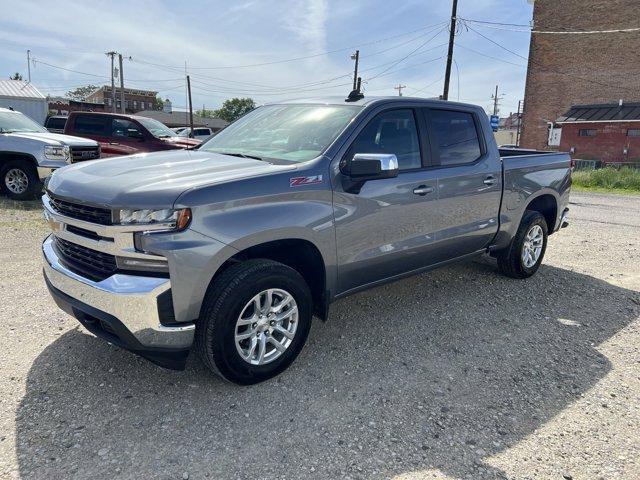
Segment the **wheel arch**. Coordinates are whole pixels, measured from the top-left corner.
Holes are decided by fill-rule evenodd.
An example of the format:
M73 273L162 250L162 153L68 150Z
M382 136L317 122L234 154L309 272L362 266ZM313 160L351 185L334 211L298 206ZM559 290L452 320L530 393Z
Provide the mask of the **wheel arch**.
M330 295L327 289L327 272L325 260L319 248L310 240L298 237L288 237L262 242L247 246L246 245L224 261L214 274L210 281L209 286L228 268L236 263L252 259L270 259L286 265L294 269L303 276L311 291L314 305L314 314L323 320L327 320Z
M558 215L558 200L552 193L542 193L529 201L529 202L525 208L525 210L537 211L544 216L547 224L549 234L554 233Z
M8 161L13 160L24 160L30 162L36 169L38 166L38 162L36 158L32 155L27 153L22 152L4 151L0 151L0 168L2 168L3 164Z

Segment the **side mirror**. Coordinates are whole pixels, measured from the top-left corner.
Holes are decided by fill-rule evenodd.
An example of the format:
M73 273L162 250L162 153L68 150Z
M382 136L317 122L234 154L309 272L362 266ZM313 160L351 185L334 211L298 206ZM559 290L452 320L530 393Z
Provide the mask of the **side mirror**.
M392 154L373 154L357 153L350 161L346 161L341 169L343 173L355 180L371 180L397 177L399 169L396 155Z

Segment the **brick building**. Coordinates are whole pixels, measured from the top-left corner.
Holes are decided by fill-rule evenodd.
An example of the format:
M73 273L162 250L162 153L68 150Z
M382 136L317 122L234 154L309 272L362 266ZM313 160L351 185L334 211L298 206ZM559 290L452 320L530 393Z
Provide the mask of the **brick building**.
M621 98L626 103L640 100L640 31L625 33L565 34L532 33L526 86L521 145L526 148L546 149L549 130L549 125L575 105L596 104L617 104ZM534 31L597 31L638 27L638 0L529 0L534 6Z
M126 88L124 89L125 107L126 113L135 113L144 110L149 110L154 108L154 102L158 92L150 91ZM112 100L112 91L111 86L103 86L85 98L85 102L96 103L103 103L106 111L111 111L113 103ZM120 87L116 87L116 111L121 112L121 91Z
M575 159L594 160L604 163L629 163L636 164L640 163L640 103L621 104L580 105L573 106L566 114L556 120L556 124L562 128L560 150L570 152Z
M105 105L102 103L93 103L73 100L62 97L47 97L49 114L58 115L67 115L73 111L88 111L101 112L105 111Z

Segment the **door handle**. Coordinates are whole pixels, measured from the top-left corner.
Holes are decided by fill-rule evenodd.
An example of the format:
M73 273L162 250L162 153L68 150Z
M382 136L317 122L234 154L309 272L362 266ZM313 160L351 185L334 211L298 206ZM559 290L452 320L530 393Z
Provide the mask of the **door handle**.
M496 179L492 176L489 176L482 182L486 185L493 185L496 183Z
M433 192L434 188L433 187L429 187L422 185L420 185L420 186L414 189L413 192L414 194L422 196Z

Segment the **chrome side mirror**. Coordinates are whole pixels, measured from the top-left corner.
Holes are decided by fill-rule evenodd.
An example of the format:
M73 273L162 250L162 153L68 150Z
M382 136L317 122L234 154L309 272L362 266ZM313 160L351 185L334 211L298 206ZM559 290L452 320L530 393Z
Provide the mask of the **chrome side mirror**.
M393 178L397 176L399 169L397 157L393 154L373 154L359 153L354 155L350 162L346 162L344 171L342 172L353 178L363 180L371 180L387 178Z

